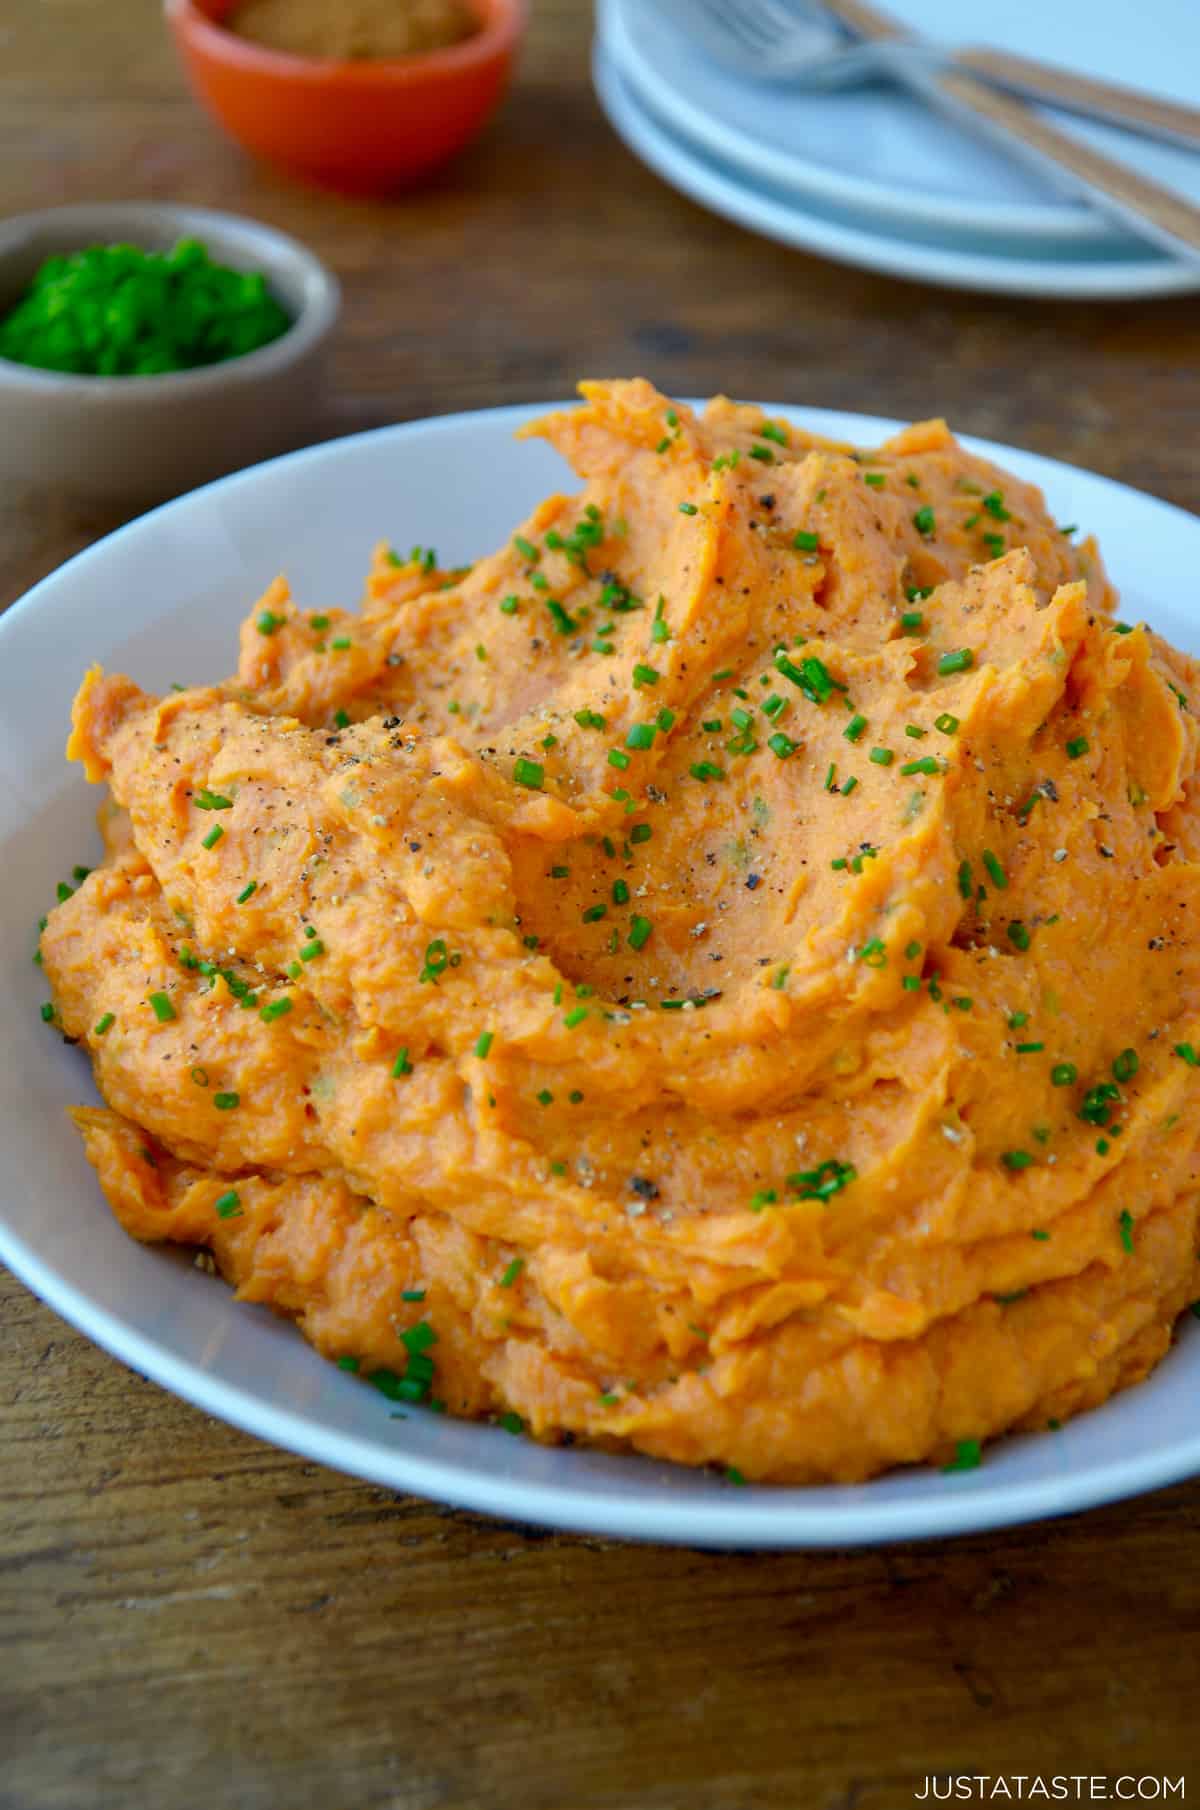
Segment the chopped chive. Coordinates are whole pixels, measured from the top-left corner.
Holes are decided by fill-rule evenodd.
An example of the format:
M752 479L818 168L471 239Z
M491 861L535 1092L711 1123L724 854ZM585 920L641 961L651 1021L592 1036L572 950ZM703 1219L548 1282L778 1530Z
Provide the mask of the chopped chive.
M690 516L695 516L698 512L697 506L689 502L681 502L678 507L680 513Z
M249 900L257 889L257 881L251 880L242 891L237 896L236 903L241 904Z
M626 738L626 748L637 751L648 750L653 746L656 735L656 726L652 724L634 724L629 729Z
M822 661L815 656L804 656L798 664L791 660L783 649L778 649L775 653L773 662L776 670L798 687L811 702L820 705L836 690L845 692L847 688L843 683L834 679Z
M781 731L777 731L768 738L767 747L780 759L787 759L795 752L798 744Z
M1015 1053L1020 1054L1037 1053L1043 1051L1045 1047L1044 1042L1038 1041L1026 1042L1015 1045Z
M202 847L208 850L213 850L224 834L223 826L216 823L202 840Z
M640 823L632 826L630 833L630 843L637 845L650 840L653 834L652 826L647 823Z
M557 632L565 636L574 633L579 626L577 621L564 607L559 600L551 597L546 599L546 605L556 628Z
M949 712L945 712L936 717L934 726L944 735L951 736L956 734L960 726L960 720Z
M498 607L501 612L507 615L512 615L518 612L519 600L515 595L509 594L500 600Z
M607 915L607 907L602 901L585 909L582 914L582 922L586 924L600 921Z
M1124 1250L1131 1255L1134 1251L1134 1241L1133 1236L1134 1220L1132 1214L1126 1209L1121 1212L1118 1221L1120 1240Z
M973 666L974 658L972 650L965 648L944 654L939 659L937 668L939 675L950 675L969 670Z
M410 1060L408 1046L402 1046L398 1051L390 1071L392 1078L398 1079L413 1072L413 1066Z
M541 764L523 757L517 757L513 767L513 778L516 783L531 790L541 790L544 782L544 769Z
M982 506L993 518L999 521L1007 521L1011 519L1010 513L1004 505L1002 493L997 490L983 497Z
M328 629L331 619L327 614L313 614L309 620L309 625L315 632L322 632Z
M873 747L870 751L868 757L872 763L883 767L891 766L895 758L892 750L882 747Z
M805 551L816 551L819 547L819 537L815 532L800 530L795 533L792 544L795 549Z
M936 758L932 756L925 756L902 764L900 771L903 776L911 776L917 774L933 775L939 772L939 764Z
M918 611L906 611L901 614L900 621L902 627L906 633L915 633L921 631L925 625L925 619L922 613Z
M1189 1066L1196 1067L1200 1066L1200 1058L1191 1042L1183 1042L1174 1046L1174 1053L1184 1060Z
M886 480L884 472L863 472L863 481L872 488L880 489L884 486Z
M755 445L749 449L749 456L762 463L775 463L775 454L767 447Z
M620 749L610 748L607 753L607 761L610 766L622 771L627 770L630 764L629 756Z
M613 882L612 893L613 902L619 905L627 904L630 896L629 886L622 878Z
M274 635L284 624L286 619L269 610L263 610L256 619L256 626L259 633L268 637Z
M1021 920L1012 920L1007 927L1007 935L1017 949L1023 952L1029 949L1031 942L1031 933L1026 925Z
M832 792L837 789L836 782L836 764L831 762L827 770L824 781L824 789L828 792Z
M240 1103L240 1095L233 1091L215 1093L213 1097L214 1108L220 1111L229 1111L237 1108Z
M644 947L652 932L652 922L643 916L635 915L632 919L628 937L629 945L636 950L640 950Z
M707 760L690 765L689 773L699 781L706 782L711 779L722 780L726 777L724 770L717 764Z
M517 534L513 539L513 545L526 561L530 563L536 563L540 558L539 550L531 541Z
M993 852L985 849L982 856L983 862L995 886L1002 891L1008 887L1008 877L1004 868L999 860Z
M656 726L664 735L673 727L676 720L675 713L667 707L663 706L658 712L655 720Z
M1075 1064L1064 1062L1055 1065L1051 1070L1051 1083L1056 1086L1065 1086L1073 1084L1076 1080L1078 1071Z
M841 784L840 790L843 796L849 796L858 784L858 780L856 776L850 774Z
M507 1266L499 1280L499 1286L506 1288L512 1288L525 1266L525 1259L516 1256Z
M50 1023L54 1020L56 1008L52 1002L44 1002L40 1009L40 1015L43 1023ZM174 1016L173 1010L169 1015Z
M240 1197L236 1190L230 1189L217 1198L213 1205L218 1218L225 1219L241 1216L242 1212Z
M785 429L775 423L767 421L756 432L759 437L771 440L777 444L786 447L789 443L788 435Z
M915 724L909 724L905 726L905 736L912 739L923 739L928 731Z
M352 642L350 637L346 636L340 636L332 639L329 644L331 648L337 651L344 651L350 649Z
M300 961L306 963L318 958L325 953L325 945L320 937L314 937L298 951Z
M1086 737L1081 736L1070 740L1065 744L1065 750L1069 758L1074 759L1088 752L1090 743Z
M261 1008L259 1015L263 1022L271 1023L284 1016L292 1010L293 1002L289 996L283 995Z
M1001 1162L1011 1171L1018 1172L1027 1168L1033 1164L1034 1159L1027 1151L1016 1149L1002 1153Z
M847 724L842 732L845 739L855 743L860 739L867 725L867 717L857 712Z
M564 1015L563 1022L566 1028L572 1029L589 1016L588 1008L581 1006L577 1006Z
M957 1472L979 1468L982 1456L980 1442L974 1439L956 1441L954 1458L942 1467L943 1473Z
M205 787L199 789L192 799L196 808L205 811L224 811L232 808L233 802L229 797L212 791Z
M154 992L149 997L148 1001L158 1022L162 1023L169 1022L175 1019L177 1015L169 998L165 992Z
M479 1059L486 1059L490 1052L494 1039L494 1032L486 1030L478 1036L474 1049L475 1056Z
M932 508L927 505L914 512L912 519L913 525L922 536L927 538L933 535L935 531L935 516Z
M105 1035L115 1022L115 1015L111 1012L105 1012L94 1026L94 1035L99 1036Z
M658 670L642 662L637 662L634 666L632 674L633 682L636 687L653 686L658 683L661 675Z
M1115 1079L1121 1083L1128 1082L1137 1072L1140 1065L1136 1051L1131 1048L1125 1048L1112 1063L1112 1071Z

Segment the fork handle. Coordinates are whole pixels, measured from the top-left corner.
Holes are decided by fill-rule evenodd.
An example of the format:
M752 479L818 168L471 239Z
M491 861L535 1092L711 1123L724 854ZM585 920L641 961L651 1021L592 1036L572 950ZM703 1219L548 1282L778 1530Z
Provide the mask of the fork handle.
M983 82L971 74L951 67L925 76L916 74L912 82L964 123L974 122L998 143L1060 183L1064 172L1074 178L1074 185L1097 206L1129 228L1193 264L1200 264L1200 209L1180 195L1057 129L1023 101Z
M1142 91L1084 76L1030 58L999 50L968 47L953 52L953 66L966 69L996 85L1093 117L1100 117L1191 148L1200 148L1200 110L1150 95Z
M1029 104L952 64L938 67L900 55L889 61L892 76L934 103L961 124L972 127L1061 187L1069 186L1122 225L1190 263L1200 263L1200 208L1114 159L1108 158L1053 126ZM821 0L827 10L856 35L868 41L906 45L915 41L893 20L864 0Z

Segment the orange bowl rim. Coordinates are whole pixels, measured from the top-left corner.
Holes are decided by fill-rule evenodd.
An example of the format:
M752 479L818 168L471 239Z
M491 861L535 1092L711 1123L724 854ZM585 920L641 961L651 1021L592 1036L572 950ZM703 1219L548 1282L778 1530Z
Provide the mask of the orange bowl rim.
M383 82L406 86L467 72L511 51L528 24L528 0L473 0L476 9L486 14L479 31L456 44L399 58L365 59L314 58L266 48L243 38L210 18L193 0L163 0L168 23L203 54L246 71L304 82L336 83L354 86Z

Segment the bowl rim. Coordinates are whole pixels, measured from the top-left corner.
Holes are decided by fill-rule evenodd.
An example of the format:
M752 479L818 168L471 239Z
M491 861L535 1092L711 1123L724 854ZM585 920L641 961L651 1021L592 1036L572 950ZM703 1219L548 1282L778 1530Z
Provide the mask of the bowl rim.
M166 20L182 39L216 60L249 73L324 87L333 84L359 88L382 85L411 87L469 72L512 50L528 24L528 0L467 0L473 9L485 14L479 31L456 44L401 57L358 60L310 57L257 45L214 21L192 0L162 0Z
M59 223L67 237L79 233L79 249L121 229L110 224L124 214L128 217L130 241L137 243L140 222L151 216L177 224L180 236L203 237L211 254L219 260L223 245L252 253L256 247L265 247L299 274L304 289L299 308L285 332L261 347L209 365L162 373L103 375L52 371L0 357L0 393L32 389L50 397L67 395L84 400L109 403L115 397L160 397L172 388L194 394L253 383L302 360L331 333L341 310L341 286L331 269L306 245L275 227L251 217L180 203L145 198L75 204L34 210L0 219L0 271L37 230Z

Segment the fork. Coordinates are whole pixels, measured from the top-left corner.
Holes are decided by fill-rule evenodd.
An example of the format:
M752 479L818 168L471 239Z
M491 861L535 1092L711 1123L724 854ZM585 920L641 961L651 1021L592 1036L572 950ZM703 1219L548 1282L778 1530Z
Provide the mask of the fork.
M822 10L862 40L850 47L801 0L799 7L786 0L657 0L660 7L726 66L759 79L800 79L826 86L887 74L957 122L1014 156L1062 191L1086 199L1125 228L1190 263L1200 263L1200 209L1181 196L1062 132L1009 89L1018 88L1064 105L1069 90L1077 111L1100 111L1101 116L1200 146L1200 113L1134 91L1091 81L1005 53L969 50L948 55L914 37L864 0L826 0ZM993 88L982 74L1004 85Z
M1133 89L1087 77L1010 52L966 46L949 54L907 35L876 12L849 0L830 0L820 9L802 0L659 0L659 7L703 42L717 60L753 78L795 86L838 87L892 73L896 58L920 59L926 67L952 62L1005 89L1190 149L1200 149L1200 110ZM847 43L847 30L868 41Z

